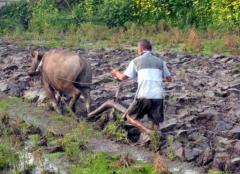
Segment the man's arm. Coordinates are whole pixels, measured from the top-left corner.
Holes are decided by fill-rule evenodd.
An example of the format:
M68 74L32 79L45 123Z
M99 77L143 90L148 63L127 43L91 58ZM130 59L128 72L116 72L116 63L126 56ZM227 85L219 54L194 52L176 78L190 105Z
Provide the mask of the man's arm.
M111 74L115 77L116 77L120 80L122 81L123 80L127 79L129 77L124 74L120 73L117 69L113 69L111 72Z

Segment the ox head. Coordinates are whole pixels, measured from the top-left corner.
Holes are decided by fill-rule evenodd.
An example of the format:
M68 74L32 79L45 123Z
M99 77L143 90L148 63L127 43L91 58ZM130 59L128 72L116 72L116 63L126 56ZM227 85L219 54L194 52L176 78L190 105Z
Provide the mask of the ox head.
M39 51L34 51L31 55L32 64L30 70L29 69L28 74L29 76L33 76L39 74L39 70L38 72L37 70L41 61L43 57L43 53L42 55Z

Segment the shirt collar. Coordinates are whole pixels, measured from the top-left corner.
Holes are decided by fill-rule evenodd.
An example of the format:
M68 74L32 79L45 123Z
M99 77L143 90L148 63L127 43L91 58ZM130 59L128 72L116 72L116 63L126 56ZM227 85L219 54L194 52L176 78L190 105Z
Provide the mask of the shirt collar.
M151 51L143 51L141 55L145 54L145 53L149 54L149 53L153 55L155 54Z

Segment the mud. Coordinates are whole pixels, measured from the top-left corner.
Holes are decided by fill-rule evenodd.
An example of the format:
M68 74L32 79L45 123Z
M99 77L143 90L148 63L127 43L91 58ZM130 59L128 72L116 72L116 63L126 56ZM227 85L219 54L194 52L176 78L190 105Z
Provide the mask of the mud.
M165 120L161 127L162 135L160 151L166 158L173 154L175 160L191 164L200 168L205 171L212 169L234 173L238 173L240 164L239 152L240 148L240 125L239 121L240 111L240 103L239 99L240 89L240 58L226 56L219 54L213 54L212 56L196 55L186 55L178 53L160 52L156 51L154 52L166 62L174 78L173 83L165 83L166 96L165 97ZM49 50L49 48L30 46L23 47L0 40L0 90L7 95L19 97L26 101L31 101L36 107L43 108L43 113L40 118L25 118L30 121L34 122L44 129L45 119L49 113L54 113L47 104L47 100L39 77L31 78L27 76L27 71L31 65L30 55L33 50L44 49ZM93 109L97 108L103 103L108 100L112 100L119 85L123 88L118 101L122 106L127 107L132 102L137 86L136 80L132 79L122 82L117 82L111 77L110 73L113 68L125 69L131 59L137 56L136 52L128 49L118 50L108 50L103 48L101 49L69 49L88 59L91 64L93 69L92 102ZM78 108L77 115L80 115L82 107L84 104L83 98L80 98L77 104ZM62 99L63 103L67 103L71 97L65 94ZM104 112L112 121L111 109ZM138 141L139 135L132 136L132 143ZM146 154L153 153L150 149ZM26 108L30 113L32 108ZM60 130L60 134L67 131ZM12 111L13 115L18 111ZM23 113L21 117L26 117ZM71 126L75 126L72 122Z

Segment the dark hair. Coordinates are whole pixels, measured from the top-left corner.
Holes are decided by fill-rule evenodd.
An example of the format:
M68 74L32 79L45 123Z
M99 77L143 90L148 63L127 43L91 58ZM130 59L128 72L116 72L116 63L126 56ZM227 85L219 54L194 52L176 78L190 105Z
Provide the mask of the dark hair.
M140 46L144 49L148 50L152 50L152 42L150 40L146 39L143 39L139 41L138 45Z

